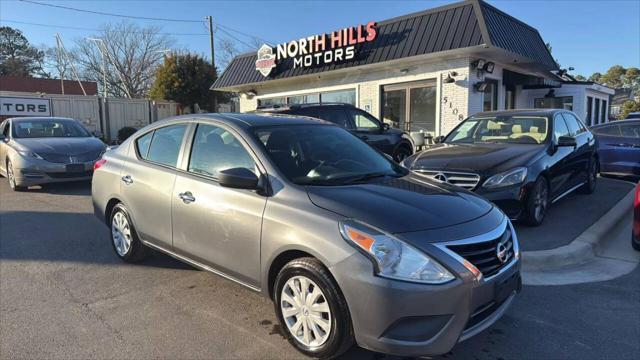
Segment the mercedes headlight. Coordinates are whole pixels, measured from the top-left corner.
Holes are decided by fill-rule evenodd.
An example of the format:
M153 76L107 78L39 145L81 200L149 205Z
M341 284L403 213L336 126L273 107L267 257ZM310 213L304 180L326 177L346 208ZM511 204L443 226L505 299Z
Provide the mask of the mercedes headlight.
M340 223L340 231L346 240L364 251L374 263L378 275L382 277L429 284L441 284L453 280L454 276L445 268L429 256L387 233L355 220L347 220Z
M18 153L24 157L29 158L34 158L42 160L45 160L41 156L34 152L29 151L25 150L17 150Z
M495 175L491 177L484 182L483 187L488 188L495 188L507 186L514 185L522 183L525 179L527 174L527 167L519 167L514 169L501 173Z

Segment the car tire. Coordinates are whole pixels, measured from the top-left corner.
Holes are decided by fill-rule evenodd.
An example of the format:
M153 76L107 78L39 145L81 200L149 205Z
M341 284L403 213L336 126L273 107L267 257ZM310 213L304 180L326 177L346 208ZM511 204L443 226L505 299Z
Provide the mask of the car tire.
M349 310L343 295L327 269L316 259L308 257L293 260L284 266L276 277L273 295L276 315L287 340L300 352L310 357L327 359L334 358L346 352L354 344L354 337ZM302 299L309 299L313 295L312 299L301 305Z
M524 218L525 223L531 226L539 226L543 221L550 202L549 189L547 179L540 175L533 185L525 203Z
M13 168L12 163L8 158L6 161L6 169L7 177L9 184L10 188L14 191L23 191L27 189L27 188L18 183L17 182Z
M597 182L598 168L598 162L596 158L592 158L589 164L588 172L587 177L587 182L577 190L583 194L591 194L595 191Z
M399 146L394 152L392 156L393 160L399 163L408 157L412 155L412 151L408 148L405 146Z
M144 245L140 240L134 227L127 209L122 203L115 205L111 213L109 225L111 237L111 242L116 255L125 262L134 263L144 260L149 255L149 248Z

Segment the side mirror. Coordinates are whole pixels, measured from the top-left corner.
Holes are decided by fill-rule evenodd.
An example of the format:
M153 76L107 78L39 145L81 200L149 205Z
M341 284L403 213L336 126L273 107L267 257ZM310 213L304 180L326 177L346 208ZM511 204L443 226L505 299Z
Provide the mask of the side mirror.
M383 131L389 130L390 126L388 123L382 123L382 127L381 127Z
M434 140L435 143L442 143L444 141L445 137L446 136L441 135L439 136L437 136Z
M220 171L218 175L218 181L221 186L226 187L240 189L257 189L258 185L258 177L250 170L246 168L232 168Z
M98 131L92 131L91 133L94 137L98 138L102 138L103 136L102 132Z
M576 147L577 143L575 138L571 136L560 136L558 139L557 147Z

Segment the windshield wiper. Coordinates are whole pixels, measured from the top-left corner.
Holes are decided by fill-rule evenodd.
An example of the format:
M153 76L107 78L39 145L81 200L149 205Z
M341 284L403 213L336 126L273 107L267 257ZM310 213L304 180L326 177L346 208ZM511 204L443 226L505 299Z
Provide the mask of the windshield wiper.
M343 181L344 184L348 184L360 182L382 177L391 176L395 177L399 177L402 175L395 173L391 173L384 171L386 172L377 172L367 173L351 177Z

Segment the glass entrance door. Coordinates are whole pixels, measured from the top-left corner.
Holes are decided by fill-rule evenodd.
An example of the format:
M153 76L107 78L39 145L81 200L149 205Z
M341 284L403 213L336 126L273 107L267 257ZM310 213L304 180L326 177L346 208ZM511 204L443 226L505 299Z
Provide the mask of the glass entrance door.
M436 130L436 84L434 80L417 82L388 85L383 86L382 107L382 119L393 127L399 128L409 132L414 131L423 131L435 136Z

